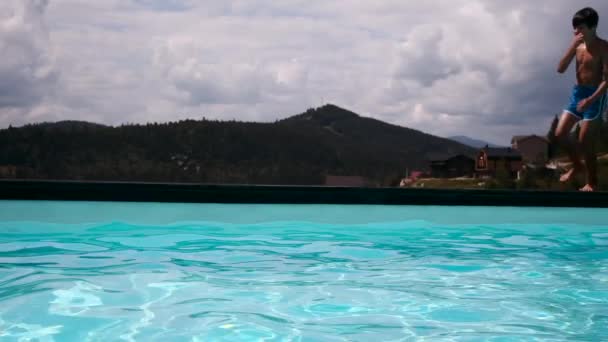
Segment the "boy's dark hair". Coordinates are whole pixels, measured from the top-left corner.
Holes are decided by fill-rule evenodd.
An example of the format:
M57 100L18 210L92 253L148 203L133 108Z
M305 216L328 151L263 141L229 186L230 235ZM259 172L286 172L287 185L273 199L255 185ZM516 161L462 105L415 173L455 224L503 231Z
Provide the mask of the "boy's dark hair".
M572 20L572 24L574 28L584 24L590 29L596 28L598 24L599 20L598 14L592 7L587 7L580 10L574 15Z

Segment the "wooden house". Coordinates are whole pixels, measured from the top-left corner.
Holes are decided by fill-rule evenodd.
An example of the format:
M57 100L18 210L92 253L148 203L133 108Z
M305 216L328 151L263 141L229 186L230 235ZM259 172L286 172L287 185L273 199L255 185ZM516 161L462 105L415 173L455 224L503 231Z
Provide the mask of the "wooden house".
M536 165L543 165L549 160L549 141L544 137L536 135L529 135L525 136L514 136L511 141L511 145L512 149L519 151L521 154L523 162Z
M473 156L462 154L438 154L429 156L430 175L434 178L445 178L468 177L473 177L475 169L475 161Z
M500 171L505 171L508 176L516 179L518 171L522 169L522 156L520 152L510 147L502 148L489 148L487 146L479 151L475 163L475 173L481 177L496 177Z

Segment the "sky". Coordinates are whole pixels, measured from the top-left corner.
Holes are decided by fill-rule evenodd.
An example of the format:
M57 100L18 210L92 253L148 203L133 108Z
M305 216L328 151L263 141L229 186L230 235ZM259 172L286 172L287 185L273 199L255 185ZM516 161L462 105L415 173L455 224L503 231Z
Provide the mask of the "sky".
M513 135L546 134L553 117L565 107L574 79L573 67L565 74L556 73L557 64L572 40L571 16L583 6L592 6L600 13L599 35L608 37L608 2L604 0L575 1L569 0L376 0L81 0L1 0L0 11L0 128L64 120L82 120L110 125L176 121L184 119L210 119L271 122L331 103L365 116L440 136L465 135L505 146Z

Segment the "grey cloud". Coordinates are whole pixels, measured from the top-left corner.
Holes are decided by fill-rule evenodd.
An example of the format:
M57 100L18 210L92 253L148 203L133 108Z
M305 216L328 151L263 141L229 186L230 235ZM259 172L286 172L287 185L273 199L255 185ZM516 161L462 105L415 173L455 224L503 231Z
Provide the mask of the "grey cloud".
M148 9L160 11L186 11L191 9L195 7L194 1L182 0L132 0L135 5L143 7Z
M395 73L395 77L415 80L425 86L429 86L437 80L442 79L454 74L461 72L461 67L449 59L444 57L440 48L441 41L443 37L442 29L431 26L421 26L421 27L413 29L405 42L401 44L400 49L399 64Z
M51 93L58 78L58 74L55 68L48 33L44 21L44 14L48 1L40 0L11 1L1 3L3 16L0 20L0 67L0 108L13 107L27 107L35 105L41 102L45 96Z
M223 84L218 80L199 80L191 78L182 78L174 81L174 85L180 90L188 94L188 104L192 105L209 104L253 104L261 101L261 90L250 83L237 84L227 85Z
M502 127L502 140L513 134L534 132L543 133L553 116L560 113L567 100L571 85L575 82L572 70L566 75L558 75L555 70L557 62L564 52L571 39L570 17L581 6L564 1L558 2L511 2L485 1L480 7L471 9L477 21L467 23L456 16L450 17L448 27L453 29L442 34L427 35L428 40L420 39L411 45L412 53L397 53L401 60L398 68L393 70L393 86L401 90L401 99L398 92L391 88L392 94L384 104L405 103L404 109L412 113L416 104L422 104L429 113L446 113L455 124L457 119L466 117L470 126L496 129ZM604 2L595 1L592 5L601 13L608 13L608 5ZM412 82L422 83L423 88L412 91ZM600 35L607 30L602 25L600 20ZM439 12L438 23L446 23ZM426 124L433 124L434 117L430 116ZM411 29L409 37L416 31ZM402 84L410 84L405 89Z
M365 115L442 135L485 131L500 142L515 134L544 131L545 122L561 109L573 80L572 74L558 76L554 67L571 38L570 17L582 4L566 0L523 1L477 0L438 0L419 2L397 0L371 1L236 0L215 2L187 0L116 0L94 1L72 0L34 1L10 0L12 4L29 4L28 17L34 28L28 32L23 26L7 35L6 26L0 26L0 49L11 47L14 56L0 61L0 106L18 106L22 111L11 110L10 117L33 121L44 118L76 116L111 124L122 121L172 120L185 115L270 121L327 102L333 102ZM591 0L587 3L600 11L600 33L608 32L608 4L603 0ZM11 13L3 0L0 6L0 23L6 23ZM46 34L44 18L51 28L52 46ZM9 109L0 110L0 116L9 117Z

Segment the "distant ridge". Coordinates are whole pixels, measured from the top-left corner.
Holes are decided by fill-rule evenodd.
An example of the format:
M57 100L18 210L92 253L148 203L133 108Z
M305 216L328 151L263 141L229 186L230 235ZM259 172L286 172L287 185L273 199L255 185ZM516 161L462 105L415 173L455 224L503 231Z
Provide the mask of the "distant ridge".
M272 123L205 120L183 120L178 122L125 125L114 127L79 121L35 124L0 130L0 165L15 165L18 178L186 182L237 184L274 184L315 185L324 184L327 175L340 176L361 176L378 185L396 185L408 170L428 170L429 156L438 153L448 154L471 153L476 149L455 141L359 115L331 103Z

